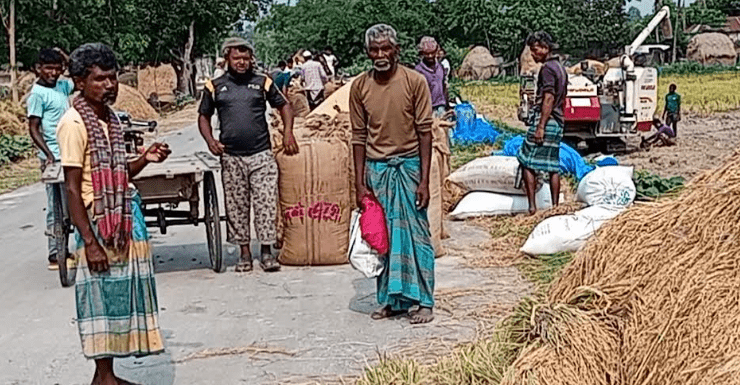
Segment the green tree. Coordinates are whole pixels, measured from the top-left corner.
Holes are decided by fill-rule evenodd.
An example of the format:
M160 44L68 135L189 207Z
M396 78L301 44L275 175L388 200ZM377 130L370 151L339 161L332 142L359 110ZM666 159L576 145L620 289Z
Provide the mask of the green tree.
M81 44L89 42L102 42L111 46L123 63L172 62L178 74L178 87L181 92L193 93L193 58L203 54L212 54L220 41L233 30L233 24L241 20L256 20L260 14L266 12L271 0L60 0L15 0L17 4L17 26L18 58L26 65L32 64L39 49L54 46L62 48L69 52ZM0 59L7 59L7 42L4 43ZM10 0L0 0L0 11L6 9Z
M322 50L324 46L329 45L340 59L343 66L364 62L364 31L375 23L386 23L392 25L398 31L400 43L403 47L402 60L408 63L417 61L415 45L422 36L434 33L434 25L440 22L433 13L430 3L424 0L301 0L295 6L275 5L271 8L270 15L261 20L256 27L255 41L258 55L268 63L274 63L291 55L299 49Z

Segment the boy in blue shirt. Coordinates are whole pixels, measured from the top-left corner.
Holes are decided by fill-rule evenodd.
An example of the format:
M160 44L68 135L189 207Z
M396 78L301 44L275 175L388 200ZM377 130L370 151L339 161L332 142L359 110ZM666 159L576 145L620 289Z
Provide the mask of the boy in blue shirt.
M27 102L27 112L30 136L38 149L42 172L49 165L60 160L61 156L56 134L57 123L69 107L68 99L74 88L73 82L68 79L59 79L65 68L65 60L61 53L53 49L42 49L39 53L37 63L35 67L38 79L31 90ZM58 269L57 256L66 257L67 250L58 250L54 237L50 236L50 230L54 222L53 212L54 200L51 185L46 185L47 198L46 221L48 240L48 257L49 269L53 270Z

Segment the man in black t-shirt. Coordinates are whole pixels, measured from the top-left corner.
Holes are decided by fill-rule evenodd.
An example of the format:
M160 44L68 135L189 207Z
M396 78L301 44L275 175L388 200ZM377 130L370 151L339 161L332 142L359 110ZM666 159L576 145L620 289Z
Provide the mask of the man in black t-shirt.
M254 207L256 233L261 243L261 265L264 271L277 271L280 267L270 248L276 241L276 223L278 188L278 166L273 156L266 118L267 103L279 110L285 128L284 139L285 154L290 155L298 153L298 147L293 134L293 113L289 105L268 76L253 71L254 51L245 39L231 38L223 44L223 54L228 64L228 70L225 75L207 82L199 110L198 124L200 132L214 155L221 156L222 178L227 218L227 242L241 246L241 258L236 268L237 272L252 271L252 257L250 249L250 205ZM217 141L213 136L210 117L217 111L220 124L220 135Z

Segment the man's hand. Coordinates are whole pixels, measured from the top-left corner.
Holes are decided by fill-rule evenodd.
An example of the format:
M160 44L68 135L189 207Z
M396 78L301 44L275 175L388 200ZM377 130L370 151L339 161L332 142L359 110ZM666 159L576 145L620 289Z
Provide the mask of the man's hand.
M100 244L96 240L85 245L85 253L89 269L94 272L106 272L109 268L107 254Z
M208 147L212 154L216 156L219 156L223 154L225 146L219 141L215 139L212 139L214 140L208 142Z
M364 184L363 186L359 186L356 190L356 203L358 207L362 210L364 210L363 203L362 201L365 196L372 193Z
M430 199L429 185L427 181L427 183L420 183L416 191L416 204L417 210L421 210L428 207Z
M533 139L536 144L541 146L544 142L544 137L545 133L543 127L538 127L535 131Z
M144 156L147 162L156 163L160 163L164 161L171 153L171 151L166 143L154 143L145 151Z
M294 155L299 153L299 147L292 131L289 131L285 133L283 146L285 150L285 155Z

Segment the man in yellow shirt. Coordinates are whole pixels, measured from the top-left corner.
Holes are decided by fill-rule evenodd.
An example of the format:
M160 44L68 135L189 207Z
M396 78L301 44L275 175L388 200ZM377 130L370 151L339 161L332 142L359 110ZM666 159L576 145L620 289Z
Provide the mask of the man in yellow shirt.
M158 309L150 245L137 191L129 186L129 181L149 163L164 161L171 152L165 144L156 143L135 160L128 161L120 123L109 105L113 104L118 94L117 63L113 52L105 45L97 43L82 45L71 54L69 72L81 94L74 99L72 105L59 122L57 134L64 171L69 211L75 230L77 267L76 288L77 321L84 356L95 360L96 368L92 384L117 385L129 383L115 376L113 369L113 357L140 356L159 353L164 350L157 317Z

